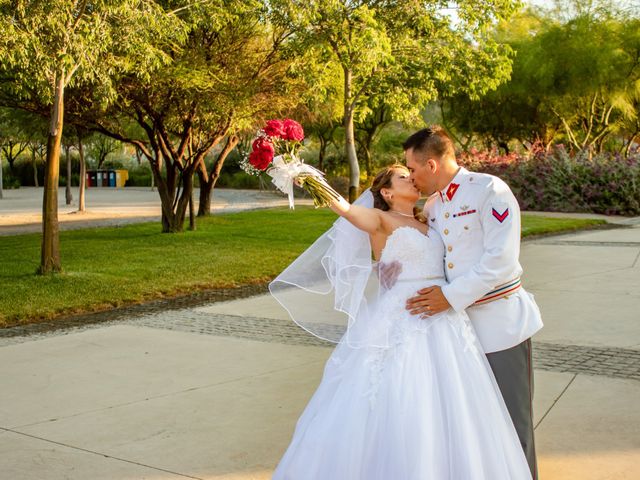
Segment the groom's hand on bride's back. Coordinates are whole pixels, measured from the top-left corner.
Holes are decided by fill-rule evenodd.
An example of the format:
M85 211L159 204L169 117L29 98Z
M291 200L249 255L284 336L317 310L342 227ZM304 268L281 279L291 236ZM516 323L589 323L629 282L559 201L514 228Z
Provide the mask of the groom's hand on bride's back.
M402 267L401 263L397 261L392 262L388 263L378 262L378 273L380 284L384 290L388 290L392 288L395 284L399 276L402 271Z
M406 303L406 308L412 315L420 315L424 318L444 311L452 307L442 292L441 286L431 286L418 291L416 296L409 298Z

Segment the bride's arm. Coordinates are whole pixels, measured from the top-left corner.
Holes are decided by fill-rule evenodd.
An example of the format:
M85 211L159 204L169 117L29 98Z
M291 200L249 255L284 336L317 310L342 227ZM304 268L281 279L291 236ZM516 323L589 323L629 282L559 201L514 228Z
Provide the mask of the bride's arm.
M357 205L353 205L339 195L338 198L332 201L330 207L333 211L347 220L358 228L370 234L378 233L382 227L382 217L381 210L374 208L369 208Z

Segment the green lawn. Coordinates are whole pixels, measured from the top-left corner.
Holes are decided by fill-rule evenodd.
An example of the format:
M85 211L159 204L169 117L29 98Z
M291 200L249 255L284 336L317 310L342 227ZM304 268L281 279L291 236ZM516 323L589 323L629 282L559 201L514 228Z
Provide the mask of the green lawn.
M198 231L179 234L161 234L159 223L139 224L116 228L98 228L61 232L61 252L64 274L42 277L34 275L39 261L40 236L36 234L0 237L0 327L51 318L61 314L96 310L161 297L187 293L196 290L265 282L274 277L328 227L336 217L331 211L300 207L293 211L286 209L265 210L217 216L198 221ZM585 227L599 222L570 219L553 219L523 216L523 235L528 235Z

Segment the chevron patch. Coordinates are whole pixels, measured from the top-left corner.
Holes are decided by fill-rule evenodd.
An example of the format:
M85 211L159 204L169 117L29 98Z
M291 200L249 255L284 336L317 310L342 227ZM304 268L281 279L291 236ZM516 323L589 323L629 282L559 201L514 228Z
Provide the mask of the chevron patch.
M509 209L507 208L503 211L505 212L499 213L494 207L492 210L492 215L501 223L503 223L506 218L508 217L509 213Z

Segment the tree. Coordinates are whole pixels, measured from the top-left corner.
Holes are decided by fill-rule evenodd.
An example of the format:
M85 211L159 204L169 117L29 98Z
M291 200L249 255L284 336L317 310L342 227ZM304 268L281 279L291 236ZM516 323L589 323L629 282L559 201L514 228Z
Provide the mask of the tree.
M25 119L23 115L16 116L14 111L7 109L0 109L0 146L1 152L7 160L10 170L13 174L15 160L25 151L28 145L28 135L22 127L22 123Z
M86 162L84 154L84 137L87 133L82 130L78 128L77 135L77 145L79 156L80 169L79 174L79 187L78 210L80 212L86 212L85 192L86 194Z
M97 168L100 169L109 155L117 151L121 146L121 142L102 134L94 134L87 141L87 148L89 156L97 161Z
M525 11L501 27L496 33L499 40L508 43L516 53L511 80L478 99L470 99L462 95L450 95L443 98L440 105L443 120L460 133L480 136L487 145L493 144L508 150L508 142L514 139L524 144L540 141L548 147L555 142L563 142L578 150L600 151L613 138L624 137L619 149L625 150L638 135L640 94L640 20L623 15L604 2L558 2L559 7L549 13Z
M92 119L83 119L96 131L134 145L149 162L161 201L163 232L173 233L182 231L193 188L193 175L197 171L201 178L200 201L200 215L209 214L210 196L224 159L235 143L234 136L239 132L256 129L266 115L283 110L296 101L291 92L287 69L290 62L282 58L281 46L287 32L270 28L264 21L264 5L258 1L237 1L195 4L179 12L186 27L187 33L183 48L169 51L171 62L159 70L147 81L130 75L121 77L118 87L118 98L111 108ZM221 150L211 171L207 171L204 158L226 139L228 147Z
M10 172L14 172L14 162L27 147L28 142L23 131L11 116L11 112L5 109L0 109L0 199L3 199L3 191L4 185L3 174L2 155L6 158L9 166Z
M33 170L33 178L35 187L39 187L38 162L44 163L46 159L46 151L47 145L41 141L35 138L30 140L28 147L30 151L31 162Z
M316 48L299 51L300 63L305 66L299 70L302 80L308 87L303 89L300 102L293 114L305 127L306 136L316 136L319 142L318 162L317 167L324 172L326 154L328 146L336 142L336 132L340 128L344 102L343 97L342 72L336 62L326 62L326 52Z
M49 124L43 210L43 233L39 274L61 271L57 210L57 196L60 152L63 129L65 89L69 86L90 84L101 93L101 102L106 103L113 99L113 77L116 72L129 71L143 76L167 59L163 51L155 47L158 42L179 32L180 24L174 16L168 15L151 0L34 0L27 2L11 0L0 0L0 72L6 97L11 97L12 107L23 101L36 101L49 107Z
M368 113L363 119L356 124L356 141L360 147L361 155L364 159L367 176L371 177L373 174L373 169L371 149L374 141L381 129L392 121L390 109L386 104L382 103L369 109Z
M73 196L71 191L72 171L72 162L71 153L72 145L68 144L63 144L62 147L65 153L66 165L66 174L65 197L65 201L66 205L70 205L73 199Z
M349 198L353 201L357 195L360 178L360 172L355 143L355 119L365 115L369 99L383 96L393 111L417 116L420 109L430 100L437 97L438 85L476 95L496 86L507 77L509 64L506 50L485 34L495 23L511 14L518 2L498 0L457 2L455 6L457 17L455 21L442 10L442 1L419 2L415 0L395 1L369 1L331 0L320 2L273 0L272 7L274 22L294 28L301 49L317 48L324 52L326 61L336 62L342 70L343 88L343 111L342 120L345 131L345 153L350 169Z

